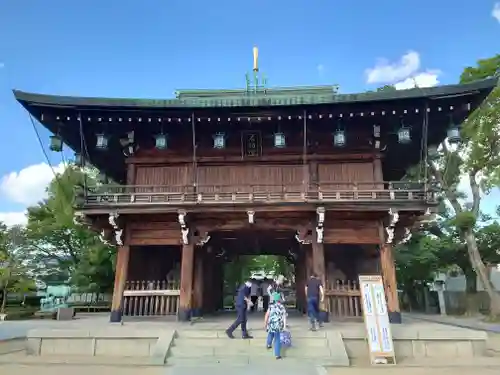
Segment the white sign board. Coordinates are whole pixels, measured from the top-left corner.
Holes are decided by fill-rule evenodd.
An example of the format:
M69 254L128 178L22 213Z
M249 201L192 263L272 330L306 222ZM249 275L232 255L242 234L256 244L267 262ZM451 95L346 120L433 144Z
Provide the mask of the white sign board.
M384 288L381 275L359 275L359 281L364 319L371 361L372 364L385 364L390 363L395 364L395 359L394 348L388 314Z

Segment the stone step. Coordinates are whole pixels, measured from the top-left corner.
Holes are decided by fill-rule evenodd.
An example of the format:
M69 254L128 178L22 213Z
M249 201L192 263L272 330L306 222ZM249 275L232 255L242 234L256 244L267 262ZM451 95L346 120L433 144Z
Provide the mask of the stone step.
M196 330L192 329L183 329L177 331L177 338L194 338L198 339L205 338L228 338L224 330L204 330L200 329ZM303 329L299 329L295 330L291 329L292 340L299 338L326 338L326 332L321 330L317 331L311 331ZM263 329L250 329L249 331L254 338L259 339L263 339L267 337L267 332ZM239 330L233 334L238 338L241 334Z
M280 361L275 358L272 353L266 353L269 355L254 357L246 355L221 356L223 357L213 356L208 356L185 358L172 357L167 359L167 365L184 366L213 366L215 365L224 366L224 370L228 366L232 366L253 364L260 365L268 363L270 364L283 362L287 364L292 364L297 366L308 364L318 366L350 366L336 363L335 360L330 357L320 357L312 359L306 358L299 358L285 357Z
M243 339L237 339L231 340L227 338L216 338L212 339L200 338L176 338L174 341L173 346L178 347L185 347L189 348L196 347L212 347L216 348L229 346L233 347L244 348L251 346L261 347L265 345L266 338L257 338L245 340ZM319 348L328 346L328 339L321 337L319 338L292 338L292 345L295 347L308 347Z
M189 346L174 346L170 348L170 357L181 358L194 358L202 356L212 356L219 357L239 355L248 356L267 356L273 352L265 347L265 343L261 343L260 346L247 345L246 347L240 346L213 347L209 346L187 347ZM304 346L298 347L283 348L282 353L284 357L308 358L327 357L331 355L330 348L326 346L324 347L311 347Z

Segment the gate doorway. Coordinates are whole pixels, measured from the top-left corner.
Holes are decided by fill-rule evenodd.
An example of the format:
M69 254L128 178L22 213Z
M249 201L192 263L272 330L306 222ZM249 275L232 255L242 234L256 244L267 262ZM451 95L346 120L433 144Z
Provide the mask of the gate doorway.
M211 239L211 246L219 248L223 258L223 301L222 306L224 310L234 309L235 296L239 287L244 282L251 279L253 284L251 293L254 300L258 297L257 301L261 311L264 307L264 299L267 295L267 286L279 275L285 276L284 292L286 300L288 306L294 308L296 291L295 278L295 265L297 260L299 248L293 231L265 230L241 230L239 231L223 231L214 233Z

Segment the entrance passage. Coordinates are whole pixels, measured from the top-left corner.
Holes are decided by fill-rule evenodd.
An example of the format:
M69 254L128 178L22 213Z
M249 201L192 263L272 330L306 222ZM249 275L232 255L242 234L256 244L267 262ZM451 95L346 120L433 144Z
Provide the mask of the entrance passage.
M252 299L256 304L253 311L263 310L267 307L268 301L267 288L279 274L285 276L284 293L288 307L296 308L296 296L295 267L300 249L292 231L278 231L246 230L244 231L232 231L218 232L214 234L212 245L221 249L224 264L223 269L224 278L223 293L223 310L229 310L234 309L235 301L235 296L240 285L251 278L252 284L251 293Z

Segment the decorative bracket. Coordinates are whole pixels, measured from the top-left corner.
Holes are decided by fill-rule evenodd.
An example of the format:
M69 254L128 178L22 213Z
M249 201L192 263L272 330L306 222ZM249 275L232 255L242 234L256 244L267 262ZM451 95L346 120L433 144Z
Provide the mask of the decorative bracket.
M225 249L222 248L221 251L216 254L216 257L219 258L223 257L224 256L226 252Z
M103 228L99 235L99 238L102 243L107 246L109 246L111 245L110 241L105 237L107 237L107 233L106 232Z
M404 230L404 235L402 239L399 243L407 243L411 238L412 237L412 233L410 229L405 227Z
M180 225L181 229L181 239L183 244L185 245L189 244L189 228L187 227L186 218L185 220L187 213L184 211L179 211L178 214L178 221Z
M254 224L255 221L254 220L255 211L251 210L249 210L247 211L248 219L249 224Z
M306 228L303 228L299 230L298 229L295 235L295 240L296 238L297 242L304 245L305 244L311 244L312 241L308 237L307 232L308 232Z
M120 246L124 246L122 238L123 233L123 229L118 226L118 220L119 214L117 213L110 213L108 219L109 223L112 227L115 233L115 240L117 245Z
M189 243L188 235L189 237L189 228L187 227L183 227L185 228L181 228L182 242L185 246L186 245Z
M211 238L211 236L206 231L204 236L199 236L198 240L196 244L198 246L204 246Z
M396 210L392 210L392 208L390 208L388 212L390 216L390 218L389 225L385 228L387 235L386 243L391 244L393 243L394 237L395 226L399 220L399 214Z
M317 239L317 243L323 243L324 228L325 214L325 208L323 207L318 207L316 211L318 218L318 220L316 228Z

